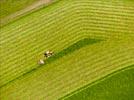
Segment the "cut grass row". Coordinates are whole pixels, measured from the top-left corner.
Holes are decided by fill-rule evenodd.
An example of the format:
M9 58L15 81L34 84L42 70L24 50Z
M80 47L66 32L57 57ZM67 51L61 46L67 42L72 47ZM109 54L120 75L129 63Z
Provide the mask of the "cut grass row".
M51 58L45 61L47 62L44 63L48 64L47 63L53 62L53 60L58 59L66 55L67 54L71 53L77 49L79 49L84 46L90 44L102 41L100 40L90 39L86 38L88 39L84 38L86 39L81 40L69 47L63 50L58 53L57 53ZM13 74L8 73L6 72L13 70L11 69L6 68L2 70L1 71L2 76L3 74L3 77L8 77L8 76L13 77L15 75L17 74L16 73L20 74L21 75L26 73L22 73L21 70L21 66L18 68L14 69L13 73L15 73L15 74ZM37 62L34 63L36 63L34 66L33 64L33 69L40 67L38 66L37 66ZM2 79L1 80L1 84L3 79L4 80L6 79L4 78ZM33 61L31 64L32 66ZM8 78L7 80L9 80Z
M106 75L115 71L123 68L129 65L132 65L134 61L134 58L132 54L134 53L134 48L133 50L130 44L133 42L129 42L129 48L127 48L128 44L124 43L126 42L121 41L122 45L121 44L119 45L120 42L111 42L110 41L103 43L103 42L95 44L91 46L87 46L69 55L67 55L56 61L50 64L46 65L45 69L43 67L30 73L30 74L20 78L20 79L14 81L1 89L1 94L4 95L0 97L4 97L5 91L9 91L5 93L7 94L5 95L9 95L4 98L10 98L17 97L21 98L26 99L29 94L31 98L42 99L39 97L45 98L50 100L55 98L55 99L63 96L75 90L80 87L96 80ZM26 90L28 91L24 93L23 91L27 91ZM18 88L13 88L14 86ZM120 48L120 50L117 49ZM112 46L114 45L115 47Z
M97 1L79 0L69 1L63 0L56 4L40 10L17 21L2 28L0 42L1 40L1 49L0 53L1 61L0 78L1 94L1 98L13 98L19 97L19 99L24 98L26 99L28 95L31 95L31 98L36 98L38 99L46 97L48 100L61 97L67 94L88 83L90 83L112 72L125 67L129 65L133 64L134 60L133 35L133 19L134 14L132 14L133 10L133 7L121 5L118 7L115 3L121 4L121 2L112 2L110 3L106 0L105 3ZM43 53L46 49L51 49L57 54L51 58L47 60L47 64L38 69L37 62L39 58L39 55ZM91 45L90 47L90 43L92 40L96 41L101 40L105 40L105 42L96 43ZM88 45L84 44L81 41L85 40L85 38L89 38L87 43ZM103 3L104 4L104 8L102 8ZM70 80L73 78L75 80ZM27 92L23 92L27 90ZM20 94L23 93L23 95Z
M127 17L128 18L132 19L133 18L132 11L133 13L133 9L129 9L129 7L125 8L129 10L124 11L125 9L120 8L122 9L120 9L117 5L118 8L115 9L114 13L112 12L114 11L110 10L114 8L108 8L108 6L105 7L105 9L102 9L102 7L99 8L99 7L97 9L92 9L92 5L93 7L94 8L94 5L93 5L88 4L88 1L86 5L86 2L84 5L83 3L83 6L87 5L90 6L90 9L86 9L88 10L91 12L95 13L96 12L100 12L100 15L97 15L93 16L93 17L102 15L103 19L104 17L105 19L104 14L107 14L111 12L111 15L106 17L110 17L112 18L116 17L121 18L125 18L125 21L127 21ZM64 7L62 6L58 8L62 8L64 9L60 10L59 9L53 10L57 12L53 13L55 12L46 12L46 9L42 9L41 11L36 13L31 16L29 16L30 18L33 17L33 15L35 16L33 20L30 21L32 23L32 24L38 20L39 20L39 21L43 19L45 20L48 15L48 19L48 20L53 18L49 18L51 16L49 15L54 16L56 15L54 14L60 14L67 13L67 12L68 8L70 10L77 8L76 10L78 11L77 9L81 8L82 6L82 4L77 3L75 4L72 3L70 6L66 4L66 6L67 6L69 7L65 7L63 8ZM30 23L21 23L21 21L18 21L22 24L14 28L13 24L10 30L15 29L18 27L21 28L20 26L24 24L25 25L21 27L24 28L22 27L26 26L25 24L30 25ZM27 18L23 18L23 21L27 22L27 21L29 22L29 20L25 20L28 19L29 19L28 16ZM122 10L124 10L122 11L124 12L119 12ZM84 9L86 8L88 7L84 7ZM63 10L66 8L67 10ZM41 14L40 15L40 16L37 15ZM37 24L38 23L34 24L37 25ZM113 15L115 16L110 16ZM100 5L96 5L98 6ZM80 5L81 7L79 7ZM86 11L85 9L84 11ZM74 10L73 12L75 12ZM80 13L82 13L81 11ZM54 19L56 19L55 17ZM130 21L129 19L128 21ZM109 10L106 10L107 9ZM66 12L63 12L64 11ZM37 20L34 20L35 19Z
M95 6L91 4L92 2L85 1L87 2L80 4L81 2L74 1L76 2L71 2L63 5L59 7L59 5L54 11L54 7L52 10L52 7L48 8L48 12L46 12L46 9L43 9L39 12L37 12L20 20L19 20L11 25L7 26L2 29L1 40L2 45L1 54L1 58L3 59L1 71L1 79L7 80L3 83L3 84L12 79L19 76L21 74L19 73L24 73L30 70L36 66L37 56L41 54L44 50L51 49L55 51L56 52L58 52L62 50L84 37L95 38L98 36L98 38L107 38L107 37L111 38L117 37L117 39L124 36L126 39L129 35L125 33L132 33L133 29L124 26L124 24L127 25L131 24L133 22L127 19L125 20L123 19L127 17L121 16L119 16L123 14L129 15L130 10L123 12L119 13L116 15L116 11L111 11L112 7L107 11L110 11L114 16L109 15L109 17L104 15L104 14L100 16L100 12L105 12L105 10L100 8L96 10L94 10ZM37 20L30 24L28 20L35 15L35 18L41 19L42 20ZM118 18L124 18L122 19L122 23L117 29L116 27L118 24ZM17 29L13 26L18 26L18 24L20 24L19 29ZM7 32L6 33L7 28L13 28ZM122 8L120 9L118 8L114 10L116 10L119 12ZM93 15L92 12L97 13L99 14L97 15ZM41 13L44 18L43 20L40 16ZM29 25L21 26L24 23ZM130 16L129 18L132 20L133 17ZM60 10L61 8L65 8L65 10L64 9ZM84 5L89 5L89 7L88 7ZM69 4L73 4L71 5L68 7ZM75 39L74 40L70 40L73 38ZM54 15L56 17L51 17ZM79 38L74 38L76 36ZM11 76L7 78L6 79L7 76ZM59 11L59 12L56 12L56 10ZM89 10L87 9L91 9L91 11ZM114 24L110 24L114 22ZM60 12L64 11L63 13ZM81 13L84 12L85 14ZM28 21L27 23L25 22ZM9 52L4 52L7 51ZM18 59L20 60L15 60ZM14 75L15 72L15 77Z

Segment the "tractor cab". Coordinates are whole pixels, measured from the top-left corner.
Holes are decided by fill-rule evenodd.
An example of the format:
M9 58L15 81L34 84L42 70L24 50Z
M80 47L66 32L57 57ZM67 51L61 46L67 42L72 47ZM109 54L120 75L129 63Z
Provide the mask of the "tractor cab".
M48 50L49 51L47 51L44 53L44 57L48 58L49 57L53 55L53 52Z

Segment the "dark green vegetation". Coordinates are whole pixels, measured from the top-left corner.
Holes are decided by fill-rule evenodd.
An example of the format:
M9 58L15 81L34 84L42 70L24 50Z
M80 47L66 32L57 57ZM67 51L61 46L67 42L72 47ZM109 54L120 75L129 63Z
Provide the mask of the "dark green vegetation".
M64 100L133 100L134 98L134 94L133 96L134 90L134 65L132 66L131 67L127 69L123 69L123 70L116 73L111 76L111 74L109 77L105 77L103 80L99 80L97 81L98 83L95 82L91 87L91 83L89 86L83 87L83 89L76 91L76 94L74 91L74 94L69 94L72 96L65 97L66 99Z
M57 53L53 56L46 60L46 65L48 62L48 64L62 57L67 55L68 54L72 53L77 50L78 50L83 47L85 46L94 44L95 43L100 42L102 41L98 39L94 39L86 38L81 40L80 40L72 45L63 50L58 53Z

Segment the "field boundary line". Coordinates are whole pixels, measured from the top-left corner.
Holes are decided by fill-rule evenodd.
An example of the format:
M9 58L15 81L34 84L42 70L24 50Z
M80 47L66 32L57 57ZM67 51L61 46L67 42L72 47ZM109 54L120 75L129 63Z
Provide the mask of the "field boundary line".
M65 96L62 97L58 100L63 100L67 98L72 96L73 95L78 93L84 90L97 84L100 83L106 79L111 77L121 72L126 70L133 69L134 68L134 64L132 65L130 65L126 67L120 69L108 74L109 75L107 75L103 77L101 77L101 78L86 85L70 93Z

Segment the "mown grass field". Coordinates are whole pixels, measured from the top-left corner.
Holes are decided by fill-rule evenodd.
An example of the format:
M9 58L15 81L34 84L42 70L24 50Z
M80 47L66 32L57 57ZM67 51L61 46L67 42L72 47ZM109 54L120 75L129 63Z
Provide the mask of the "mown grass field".
M129 69L130 68L126 68L126 69L119 72L120 73L113 74L112 72L112 76L106 78L97 84L94 84L94 86L90 86L89 84L89 87L87 86L80 91L79 91L74 94L70 96L67 96L65 100L130 100L134 98L133 91L134 93L134 88L133 81L134 77L132 76L134 76L134 66L132 66L133 68ZM127 90L126 88L127 86Z
M1 8L0 6L1 10L0 8L0 19L1 19L13 13L22 9L36 1L38 0L1 0L0 3Z
M94 89L94 85L89 85L97 82L96 88L100 84L105 87L106 84L99 80L105 77L105 80L109 80L108 75L109 75L115 72L119 72L129 66L129 69L133 69L134 61L134 5L133 1L129 0L115 0L111 1L107 0L89 0L60 0L55 3L23 17L1 28L0 37L0 59L1 66L0 71L0 99L5 100L12 100L16 99L21 100L30 100L28 99L37 100L47 100L64 99L66 98L75 100L75 97L80 100L82 100L82 94L80 90L85 91L84 95L93 89L96 98L92 98L92 95L87 95L94 100L105 100L106 96L106 91L102 89L103 94L99 94L99 89ZM55 54L51 57L47 59L45 65L38 65L38 61L46 50L52 50ZM124 93L118 94L116 90L111 88L111 93L116 96L118 96ZM124 90L124 92L127 88L129 92L134 90L129 90L129 81L123 84L128 84ZM128 94L125 91L125 98L130 98ZM132 75L129 77L128 75L128 80L131 79L133 84ZM109 97L109 100L119 100L119 98L114 99ZM122 76L117 78L121 80ZM115 81L111 79L110 81L113 81L113 85ZM76 93L81 95L75 96ZM89 89L85 88L86 85ZM88 98L84 99L87 100Z

